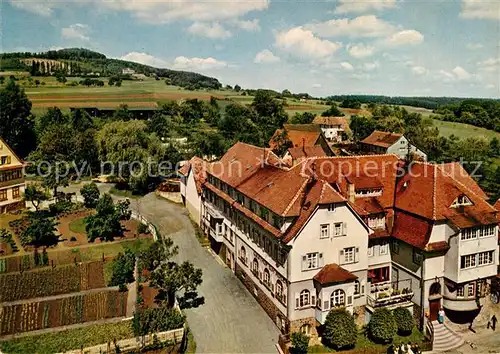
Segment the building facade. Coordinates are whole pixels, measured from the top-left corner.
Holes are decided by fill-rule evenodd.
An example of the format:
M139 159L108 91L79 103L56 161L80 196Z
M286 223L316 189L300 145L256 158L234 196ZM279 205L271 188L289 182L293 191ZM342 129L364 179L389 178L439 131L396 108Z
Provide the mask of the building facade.
M0 136L0 213L4 213L10 211L24 208L25 204L23 197L25 188L24 165L22 161L6 143Z
M327 117L317 116L312 123L320 127L325 137L329 142L334 143L340 143L349 140L349 136L351 135L351 131L348 123L346 117Z
M420 321L427 312L432 319L442 305L450 316L478 311L491 277L495 275L498 262L498 243L497 213L480 192L480 188L458 164L434 165L423 163L408 164L391 154L344 157L327 157L307 158L292 167L286 167L272 151L237 142L219 161L207 165L207 180L202 186L200 222L203 230L211 239L218 254L241 280L283 332L302 331L315 337L331 308L343 307L353 314L360 325L367 323L377 307L407 307Z
M379 131L375 131L369 136L360 142L364 151L368 153L381 154L396 154L399 158L404 159L410 154L414 155L418 160L427 161L427 155L409 142L405 136L401 134Z

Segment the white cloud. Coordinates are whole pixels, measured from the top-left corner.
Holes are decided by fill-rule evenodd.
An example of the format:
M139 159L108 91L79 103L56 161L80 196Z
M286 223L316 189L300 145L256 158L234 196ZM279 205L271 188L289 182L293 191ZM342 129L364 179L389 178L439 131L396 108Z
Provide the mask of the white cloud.
M427 73L427 69L425 67L419 66L415 66L411 68L412 73L419 76L424 75Z
M320 88L323 86L319 83L316 83L312 85L312 88Z
M451 81L455 79L455 77L453 74L448 72L444 70L439 70L439 71L436 76L444 81L447 82Z
M466 70L459 66L456 66L452 71L453 75L454 73L456 77L458 80L467 80L471 78L471 74L466 71Z
M332 42L327 40L323 40L317 37L309 30L304 29L303 27L299 26L286 31L277 33L275 40L275 46L283 50L291 53L297 56L313 59L322 59L330 56L342 46L342 44L337 42Z
M461 18L472 19L487 19L500 20L500 2L493 0L462 0L462 10L460 14Z
M349 37L365 37L370 38L387 36L395 31L396 29L393 25L372 15L367 15L365 16L360 16L353 19L343 18L345 19L335 19L324 22L314 23L307 25L306 28L321 36L326 37L348 36Z
M164 68L170 66L167 64L169 63L164 60L153 56L149 54L137 52L131 52L127 54L119 58L119 59L127 61L135 62L151 66L156 67Z
M347 50L350 55L355 58L361 58L368 57L373 55L375 50L375 47L369 45L361 44L357 44L351 45L350 43L347 47Z
M259 11L267 9L269 5L269 0L229 0L207 1L177 0L131 1L132 0L101 0L63 1L47 0L41 1L15 0L10 0L13 6L45 16L50 16L56 8L68 7L68 1L76 5L86 4L116 11L124 11L129 12L135 17L145 22L153 24L161 24L178 20L207 21L227 20L236 19L252 11Z
M182 56L180 56L175 58L173 65L173 68L181 70L200 70L219 69L224 68L228 66L227 62L218 60L214 58L210 57L206 58L201 58L195 57L189 58Z
M397 46L410 44L413 45L422 43L425 37L419 32L415 30L403 30L393 34L386 39L386 42L388 45Z
M274 55L270 50L266 49L265 49L260 52L256 54L254 61L256 63L275 63L280 61L280 58Z
M358 13L365 12L371 10L383 10L389 8L396 8L396 0L339 0L339 6L332 13L338 14L349 13L353 12Z
M254 19L252 20L235 20L231 21L231 24L243 30L245 30L251 32L256 32L260 31L260 20L258 19Z
M500 71L500 57L496 58L492 58L494 57L478 62L477 65L479 70L482 71L487 72L491 72Z
M484 48L484 45L480 43L468 43L466 46L467 49L470 50L478 50Z
M353 65L348 62L341 62L340 65L341 68L347 71L353 71L354 69Z
M366 71L372 71L380 67L380 63L377 61L373 62L368 62L363 64L363 69Z
M74 24L73 24L68 27L64 28L61 29L61 34L63 38L68 39L76 39L85 41L89 41L90 39L87 34L88 34L90 28L86 25L78 23Z
M187 29L189 33L198 36L205 37L213 39L226 39L232 36L231 32L225 29L220 23L216 22L210 24L202 22L195 22Z

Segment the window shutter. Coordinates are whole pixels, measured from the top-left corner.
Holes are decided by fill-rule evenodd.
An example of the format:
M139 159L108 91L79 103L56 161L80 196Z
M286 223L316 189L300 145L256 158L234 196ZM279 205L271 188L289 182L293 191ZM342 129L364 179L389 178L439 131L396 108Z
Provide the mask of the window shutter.
M352 296L348 296L347 299L347 305L352 305Z
M343 260L344 254L344 250L342 250L344 249L340 250L339 263L340 264L344 264L344 258Z
M365 286L363 284L361 287L361 292L359 293L364 294L365 291L364 290Z
M302 270L304 271L306 268L306 259L307 259L305 255L302 257Z
M299 300L299 296L296 292L295 296L296 306L297 310L300 306Z
M315 308L316 304L316 298L313 294L311 297L311 306L314 306Z
M328 300L325 300L323 303L323 310L328 310L329 308L329 304L330 304Z
M355 255L354 259L355 257L355 262L358 262L359 260L359 247L356 247L355 250Z
M342 232L343 231L342 235L347 235L347 223L345 222L343 222L343 228Z
M258 273L259 279L263 280L262 279L262 272L260 272Z
M323 253L319 253L319 267L323 267L324 261L323 257Z

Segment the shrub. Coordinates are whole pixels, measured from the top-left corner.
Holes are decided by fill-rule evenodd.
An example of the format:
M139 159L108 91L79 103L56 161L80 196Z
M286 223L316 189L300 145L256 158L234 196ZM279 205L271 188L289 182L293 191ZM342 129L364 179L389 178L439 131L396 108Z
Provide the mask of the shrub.
M100 193L96 183L92 182L92 183L84 185L80 190L81 195L84 199L84 204L86 208L95 208L99 199L100 195Z
M291 334L291 340L292 344L291 353L296 354L306 354L308 351L309 341L309 337L305 334L301 332L295 332Z
M119 253L116 259L114 260L112 268L112 276L110 282L110 286L120 286L134 281L135 256L132 251L127 249L124 253Z
M323 335L326 345L336 349L352 347L356 344L357 334L357 327L353 317L349 312L344 309L334 309L329 312L325 321L325 329Z
M397 331L397 327L395 319L393 315L390 311L385 308L375 310L369 323L368 327L371 338L376 342L383 343L388 343L392 341Z
M408 309L399 307L393 311L393 315L395 319L397 327L399 334L406 335L410 334L412 332L414 325L414 321L413 317L411 313Z
M127 285L126 285L122 283L120 284L119 285L119 292L124 292L128 291L128 289Z
M52 215L58 215L64 213L69 212L73 210L74 205L71 201L65 200L58 200L56 203L49 205L49 210Z
M149 232L148 228L146 224L140 223L137 227L137 234L147 234Z
M162 307L158 308L149 308L135 312L134 315L132 326L135 336L141 336L157 332L168 331L174 329L181 328L185 321L185 316L176 309L170 309L166 307Z

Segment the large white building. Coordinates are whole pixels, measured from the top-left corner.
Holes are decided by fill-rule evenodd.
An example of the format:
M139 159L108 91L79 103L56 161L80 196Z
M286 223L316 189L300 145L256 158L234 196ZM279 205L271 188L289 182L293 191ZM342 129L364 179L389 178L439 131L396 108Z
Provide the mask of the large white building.
M0 213L2 213L18 209L25 208L25 203L23 197L25 188L24 165L22 161L0 136Z
M305 158L293 166L287 166L268 149L237 143L218 161L207 165L207 179L202 185L200 220L202 228L213 241L220 256L244 283L283 332L301 330L314 336L319 325L323 324L329 309L342 306L355 315L359 324L367 323L375 308L385 306L392 308L402 306L409 308L417 320L423 320L424 311L434 320L441 305L452 319L456 314L470 314L479 309L489 279L497 273L498 257L498 229L495 209L486 202L486 196L468 174L457 164L434 165L423 163L406 164L395 155Z

